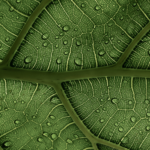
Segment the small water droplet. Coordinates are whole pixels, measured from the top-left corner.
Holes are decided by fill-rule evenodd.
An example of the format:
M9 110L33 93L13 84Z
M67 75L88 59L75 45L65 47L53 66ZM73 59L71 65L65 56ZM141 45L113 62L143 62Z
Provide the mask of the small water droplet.
M122 41L119 40L116 42L120 43Z
M61 58L57 58L56 62L57 64L61 64L62 62Z
M20 103L24 104L26 102L23 101Z
M79 29L75 28L74 31L77 31Z
M101 119L100 122L103 123L104 121L104 119Z
M81 44L81 41L77 41L76 44L78 46L82 45Z
M15 120L14 122L15 124L19 124L21 122L19 120Z
M70 28L69 27L68 25L67 25L63 27L63 31L67 32Z
M54 120L55 118L55 116L51 115L49 117Z
M124 128L123 130L123 127L119 127L118 131L121 132L123 132Z
M128 103L129 103L130 106L132 103L131 99Z
M136 122L136 118L133 116L130 118L131 122Z
M34 119L37 117L34 115L31 117Z
M47 126L51 126L51 123L49 122L47 122Z
M77 66L81 66L82 64L82 63L81 59L77 58L75 58L74 61Z
M4 40L7 42L11 39L8 37Z
M150 117L150 113L149 112L146 114L149 118Z
M135 7L137 4L138 3L133 3L133 7Z
M115 126L118 126L118 123L115 123Z
M9 7L11 8L9 9L11 12L15 10L14 9L13 7Z
M64 54L67 55L68 55L69 52L65 51Z
M75 139L76 138L80 137L78 135L74 135Z
M27 56L24 60L25 63L27 64L32 62L32 57L31 56Z
M101 101L104 101L102 98Z
M55 46L57 49L59 47L57 43Z
M37 140L39 142L43 142L43 139L39 137Z
M17 103L16 99L14 102L15 103Z
M47 138L48 134L47 132L43 132L43 136L46 136Z
M67 143L72 144L73 143L71 139L67 139Z
M20 0L16 0L17 3L20 3L22 1Z
M96 5L98 6L95 6L95 10L97 11L100 10L100 6Z
M121 142L125 144L129 142L129 139L126 135Z
M51 133L51 137L53 140L57 139L57 134L53 133L52 135Z
M113 97L112 102L113 104L117 104L118 103L118 99L114 98Z
M123 15L120 19L121 20L123 20L124 19Z
M50 101L51 103L56 104L60 104L60 99L56 96L55 96L51 98Z
M105 53L105 51L104 50L100 50L98 53L99 56L103 56Z
M42 39L45 40L48 38L48 34L46 33L42 35Z
M55 39L58 39L59 37L60 36L56 36Z
M98 108L96 111L98 114L100 112Z
M106 39L105 44L108 44L110 42L107 40Z
M58 26L59 27L63 26L59 23Z
M143 132L141 131L139 131L139 134L143 134Z
M125 11L125 8L123 8L122 11Z
M150 130L150 126L146 126L145 130L146 129L148 132Z
M63 32L59 34L62 36L65 34Z
M4 146L7 147L9 147L11 144L11 142L9 141L5 142L4 141Z
M111 132L110 131L109 136L113 136L113 133Z
M46 42L44 42L43 45L45 47L47 47L48 43Z
M108 26L111 27L112 25L112 23L108 23Z
M85 8L86 5L83 3L81 5L82 8Z
M114 40L114 38L112 37L109 39Z
M69 44L68 43L68 41L66 40L62 43L65 45Z
M145 104L149 104L149 100L146 99L145 102Z

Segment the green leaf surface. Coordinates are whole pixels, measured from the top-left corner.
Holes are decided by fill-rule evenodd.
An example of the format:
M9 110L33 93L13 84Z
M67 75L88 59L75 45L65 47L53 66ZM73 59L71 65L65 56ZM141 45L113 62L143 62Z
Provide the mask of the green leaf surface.
M150 49L149 45L150 31L150 0L45 0L0 0L0 149L5 150L118 150L150 150L150 90Z

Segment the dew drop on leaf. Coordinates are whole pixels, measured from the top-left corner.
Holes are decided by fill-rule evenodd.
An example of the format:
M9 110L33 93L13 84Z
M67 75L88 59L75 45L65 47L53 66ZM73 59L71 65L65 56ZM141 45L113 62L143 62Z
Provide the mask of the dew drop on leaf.
M62 43L65 45L69 44L68 43L68 41L66 40Z
M100 112L98 108L96 111L98 114Z
M13 7L9 7L11 8L9 9L11 12L15 10L14 9Z
M69 52L65 51L64 54L67 55L68 55Z
M22 1L20 0L16 0L17 3L20 3Z
M48 43L46 42L44 42L43 45L45 47L47 47Z
M20 102L23 104L24 104L24 101Z
M65 33L60 33L61 36L65 35L63 34Z
M124 19L123 16L119 19L122 20Z
M57 58L56 62L57 64L61 64L62 62L61 58Z
M44 131L43 136L47 136L46 137L49 135L47 134L49 133L45 132Z
M43 139L42 138L38 138L37 141L39 142L43 142Z
M131 99L128 103L129 103L130 106L132 103Z
M17 103L17 101L14 101L14 103Z
M75 58L74 61L77 66L81 66L82 64L82 63L81 59L77 58Z
M146 131L149 131L150 130L150 126L146 126L145 130L146 128Z
M81 5L82 8L85 8L86 5L83 3Z
M57 49L59 47L57 43L55 46Z
M49 122L47 122L47 126L51 126L51 123Z
M131 122L136 122L136 118L133 116L130 118Z
M145 100L145 104L149 104L149 100Z
M11 39L8 37L4 40L7 42Z
M56 36L55 39L58 39L59 37L60 36Z
M55 118L55 116L51 115L49 117L54 120Z
M107 40L106 39L105 44L108 44L110 42Z
M114 40L114 38L112 37L109 39Z
M115 126L118 126L118 123L115 123Z
M104 121L104 119L101 119L100 122L103 123Z
M80 46L81 44L80 40L79 42L78 40L76 43L77 46Z
M37 117L34 115L31 117L34 119Z
M51 98L50 101L51 103L56 104L60 104L60 99L56 96L55 96Z
M9 141L5 142L4 141L4 146L7 147L9 147L11 144L11 142Z
M141 131L139 131L139 134L143 134L143 132Z
M120 43L120 40L116 41L119 43Z
M124 128L123 130L123 127L119 127L118 131L121 132L123 132Z
M125 144L129 142L129 139L126 135L121 142Z
M109 136L113 136L113 133L111 132L110 131Z
M112 98L112 103L114 104L118 103L118 99L114 98L113 100Z
M123 8L122 11L125 11L125 8Z
M63 31L67 32L70 28L68 27L70 26L66 25L63 27Z
M75 138L78 138L78 135L74 135Z
M48 34L46 33L42 35L42 39L45 40L48 38Z
M146 114L149 118L150 117L150 113L149 112Z
M77 31L79 29L75 28L74 31Z
M95 6L95 10L97 11L100 10L100 6L96 5L98 6Z
M133 7L135 7L137 4L138 3L133 3Z
M100 50L98 53L99 56L103 56L105 53L105 51L104 50Z
M51 137L53 140L57 139L57 134L53 133L52 135L51 133Z
M111 27L112 25L112 23L108 23L108 26Z
M32 62L32 57L31 56L27 56L24 60L25 63L27 64Z
M67 139L67 143L72 144L73 143L71 139Z
M19 120L15 120L14 122L15 124L19 124L21 122Z

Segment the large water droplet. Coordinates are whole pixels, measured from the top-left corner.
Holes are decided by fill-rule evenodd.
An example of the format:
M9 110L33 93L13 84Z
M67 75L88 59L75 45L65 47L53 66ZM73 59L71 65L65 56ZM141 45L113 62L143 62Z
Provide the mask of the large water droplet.
M57 58L56 62L57 64L61 64L62 62L61 58Z
M146 126L145 130L146 129L148 132L150 130L150 126Z
M126 135L121 142L125 144L129 142L129 139Z
M145 100L145 104L149 104L149 100Z
M51 133L51 137L53 140L57 139L57 134L53 133L52 135Z
M121 132L123 132L124 128L123 130L123 127L119 127L118 131Z
M131 122L136 122L136 118L133 116L130 118Z
M69 27L68 25L67 25L63 27L63 31L67 32L70 28Z
M150 113L149 111L146 115L149 117L150 117Z
M15 124L19 124L21 122L19 120L15 120L14 122Z
M97 11L100 10L100 6L96 5L98 6L95 6L95 10Z
M56 104L60 104L60 99L56 96L55 96L51 98L50 101L52 103L58 105Z
M26 64L31 63L33 59L32 58L31 56L27 56L24 60L24 61Z
M5 147L9 147L11 144L11 142L9 141L5 142L4 145Z
M48 34L46 33L42 35L42 39L45 40L48 38Z
M71 139L67 139L67 143L72 144L73 143Z
M82 63L81 59L77 58L75 58L74 61L77 66L81 66L82 64Z
M118 99L114 98L112 99L112 103L117 104L118 103Z
M37 141L39 142L43 142L43 139L42 138L38 138Z
M51 115L49 117L54 120L55 118L55 116Z
M106 111L106 108L104 107L101 109L104 111Z
M104 50L100 50L98 53L99 56L103 56L105 53L105 51Z

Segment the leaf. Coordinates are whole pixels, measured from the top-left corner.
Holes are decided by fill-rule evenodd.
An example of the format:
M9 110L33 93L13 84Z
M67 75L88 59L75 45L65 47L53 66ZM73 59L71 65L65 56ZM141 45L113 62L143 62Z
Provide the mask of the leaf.
M150 12L149 14L150 2L147 0L85 0L31 0L0 0L0 104L0 149L9 150L24 150L29 149L34 150L43 150L47 149L60 150L96 150L100 149L139 150L145 150L150 148L149 139L150 141L150 112L149 108L150 98L149 92L150 78L149 63L150 65L150 50L149 46L150 28Z

